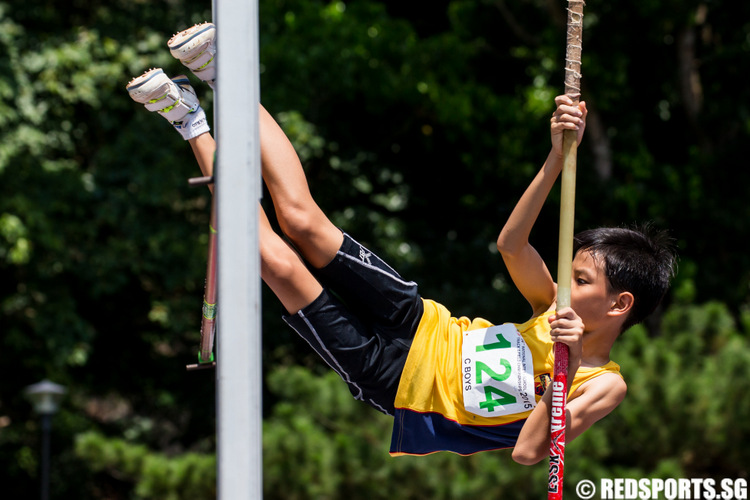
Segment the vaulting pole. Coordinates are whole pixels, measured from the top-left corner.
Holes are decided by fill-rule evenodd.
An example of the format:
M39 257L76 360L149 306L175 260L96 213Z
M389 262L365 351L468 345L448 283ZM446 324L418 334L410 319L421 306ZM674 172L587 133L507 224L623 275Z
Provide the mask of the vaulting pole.
M561 181L561 202L557 283L558 287L557 310L571 306L571 280L573 249L577 147L577 131L565 130L563 134L563 150L564 160ZM552 386L551 433L548 496L549 500L562 500L565 444L566 412L566 403L569 384L567 379L569 350L565 344L556 343L554 347L555 362ZM580 93L581 61L584 0L568 0L567 38L565 74L565 94L572 98L575 104L579 103Z
M218 225L218 274L219 334L217 338L217 466L218 498L222 500L262 499L262 432L260 271L258 209L261 192L259 126L258 115L260 98L259 67L258 0L214 0L214 21L217 27L217 81L215 124L217 147L217 164L215 178Z

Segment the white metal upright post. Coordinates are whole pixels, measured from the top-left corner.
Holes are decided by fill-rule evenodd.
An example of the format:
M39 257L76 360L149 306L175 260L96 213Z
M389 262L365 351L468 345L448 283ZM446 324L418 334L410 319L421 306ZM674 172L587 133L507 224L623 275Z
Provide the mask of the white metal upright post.
M215 126L218 151L215 178L218 224L218 300L217 371L217 436L218 499L223 500L262 499L262 434L260 265L258 225L258 208L261 194L260 153L258 110L260 100L259 63L258 0L214 0L214 21L217 27L217 84L215 111Z

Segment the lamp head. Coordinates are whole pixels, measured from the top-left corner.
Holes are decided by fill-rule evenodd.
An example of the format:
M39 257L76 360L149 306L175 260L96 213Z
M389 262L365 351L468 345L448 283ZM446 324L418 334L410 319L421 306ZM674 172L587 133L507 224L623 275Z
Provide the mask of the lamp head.
M46 379L27 387L24 392L33 405L35 411L41 415L51 415L58 411L60 401L66 392L66 388Z

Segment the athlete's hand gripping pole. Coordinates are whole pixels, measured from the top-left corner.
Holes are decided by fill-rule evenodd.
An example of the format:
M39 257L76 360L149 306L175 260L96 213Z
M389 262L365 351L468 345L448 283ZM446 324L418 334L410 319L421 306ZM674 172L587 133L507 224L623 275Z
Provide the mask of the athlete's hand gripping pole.
M561 203L557 287L557 310L571 306L571 279L573 251L577 146L577 131L565 130L563 134L563 155L564 159L561 182ZM548 500L562 500L566 420L566 404L568 389L568 346L559 342L554 345L555 360L552 387L551 433L548 491ZM586 3L582 0L568 0L567 40L565 74L565 92L577 105L580 95L583 8Z

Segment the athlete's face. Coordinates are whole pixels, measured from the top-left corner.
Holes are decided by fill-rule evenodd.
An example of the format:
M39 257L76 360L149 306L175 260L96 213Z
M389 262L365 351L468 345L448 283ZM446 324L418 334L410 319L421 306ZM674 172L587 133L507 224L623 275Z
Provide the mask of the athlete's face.
M572 267L571 300L571 306L581 318L587 331L595 330L604 318L605 319L615 302L616 294L610 292L604 269L604 264L603 260L586 251L577 253L573 260Z

